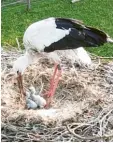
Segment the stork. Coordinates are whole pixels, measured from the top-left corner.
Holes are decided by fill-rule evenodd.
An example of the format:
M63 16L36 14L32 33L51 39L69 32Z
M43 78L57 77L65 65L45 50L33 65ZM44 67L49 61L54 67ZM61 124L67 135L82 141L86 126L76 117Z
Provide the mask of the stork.
M24 55L20 57L14 62L13 69L15 71L17 80L18 81L18 85L21 93L25 95L25 92L23 87L22 76L25 70L29 65L33 63L34 59L37 58L39 54L43 53L47 53L53 60L55 64L55 69L52 77L50 83L50 87L47 93L44 94L48 97L48 106L51 102L52 98L55 93L61 74L61 69L60 62L61 64L61 59L59 55L60 53L65 51L66 52L65 56L66 58L71 57L68 59L74 61L77 59L73 56L77 48L80 57L83 62L90 64L91 60L88 58L87 54L83 51L82 47L98 47L102 45L107 42L113 42L113 41L107 34L102 31L92 27L87 26L82 22L78 20L74 19L64 18L57 18L51 17L53 18L48 18L34 23L30 25L27 29L24 34L23 41L26 51ZM70 51L72 51L73 55L71 55Z

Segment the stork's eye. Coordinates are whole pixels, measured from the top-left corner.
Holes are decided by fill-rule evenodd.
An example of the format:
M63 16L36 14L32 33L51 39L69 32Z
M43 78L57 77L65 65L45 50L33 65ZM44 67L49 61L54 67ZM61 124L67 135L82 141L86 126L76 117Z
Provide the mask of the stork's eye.
M19 69L17 72L18 75L19 71Z

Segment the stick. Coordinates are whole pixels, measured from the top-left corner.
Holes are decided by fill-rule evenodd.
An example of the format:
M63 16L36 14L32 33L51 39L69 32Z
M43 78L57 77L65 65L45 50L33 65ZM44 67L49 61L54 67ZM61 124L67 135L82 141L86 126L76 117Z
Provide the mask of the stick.
M95 57L97 58L92 58L93 60L98 58L101 59L113 59L113 57Z
M39 94L40 96L42 93L44 85L44 82L43 84L41 79L41 88Z
M68 131L72 134L77 138L84 140L91 140L104 138L108 138L113 137L113 134L100 136L90 137L91 136L84 137L79 135L72 131L71 130L68 125L66 127Z
M18 44L18 49L21 51L20 45L18 39L19 38L16 38L17 46Z
M97 55L93 53L88 52L90 55L96 57L96 58L91 58L93 59L97 59L97 58L102 59L113 59L113 57L102 57Z

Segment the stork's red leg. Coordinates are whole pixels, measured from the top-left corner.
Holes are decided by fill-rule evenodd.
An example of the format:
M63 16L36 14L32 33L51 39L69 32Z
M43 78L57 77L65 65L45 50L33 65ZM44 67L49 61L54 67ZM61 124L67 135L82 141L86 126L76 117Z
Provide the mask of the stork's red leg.
M53 96L54 95L59 82L59 78L61 77L61 67L60 69L59 65L57 65L58 73L56 76L57 76L55 80L55 77L54 80L52 84L53 84L52 91L51 90L51 95L49 96Z
M22 76L20 72L16 73L18 74L17 79L18 85L20 92L21 95L26 95L23 87L23 81Z
M52 89L54 85L54 82L55 76L57 72L58 68L57 69L58 64L56 62L53 75L50 81L50 86L48 91L44 93L44 96L49 96L49 94L51 94Z
M55 68L53 76L50 83L50 88L48 92L45 93L47 94L43 94L47 96L47 106L51 103L53 96L55 93L59 80L59 79L61 76L61 70L60 65L56 64L55 63Z
M50 89L49 90L51 95L51 92L53 89L55 77L58 69L58 64L56 62L54 71L53 76L50 82Z

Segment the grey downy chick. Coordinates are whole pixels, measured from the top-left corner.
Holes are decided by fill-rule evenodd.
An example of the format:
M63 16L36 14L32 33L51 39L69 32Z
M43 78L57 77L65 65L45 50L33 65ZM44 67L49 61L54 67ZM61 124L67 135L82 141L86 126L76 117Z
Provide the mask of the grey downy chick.
M36 94L36 91L34 87L32 85L31 87L30 85L29 90L31 94Z
M32 100L30 96L30 93L28 92L26 92L26 104L28 109L36 109L37 108L37 104L33 101Z
M42 97L40 95L36 95L36 92L34 87L32 85L29 89L31 93L31 99L36 103L39 108L44 108L44 107L46 104L46 100Z

